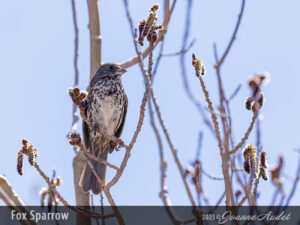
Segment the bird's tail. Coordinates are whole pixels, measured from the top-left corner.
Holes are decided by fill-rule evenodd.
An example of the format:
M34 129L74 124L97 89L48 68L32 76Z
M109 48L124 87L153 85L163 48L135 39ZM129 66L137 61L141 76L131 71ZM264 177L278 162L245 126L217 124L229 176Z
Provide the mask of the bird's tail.
M100 193L101 189L100 185L96 177L92 171L88 163L86 163L83 170L80 180L80 187L81 185L83 191L86 192L90 191L90 190L96 195ZM106 166L93 160L89 158L88 160L89 160L95 169L96 172L99 177L104 184L105 184L106 172ZM107 149L102 153L101 153L99 158L105 161L107 161L108 154L108 150Z

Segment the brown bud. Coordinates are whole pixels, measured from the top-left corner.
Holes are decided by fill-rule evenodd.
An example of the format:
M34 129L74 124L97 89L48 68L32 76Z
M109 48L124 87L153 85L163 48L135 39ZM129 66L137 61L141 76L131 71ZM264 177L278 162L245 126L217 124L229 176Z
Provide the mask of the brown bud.
M264 102L264 95L261 91L258 101L258 105L259 104L261 108Z
M144 45L143 41L144 43L144 38L142 37L141 36L138 40L140 45L143 46Z
M70 138L69 143L72 145L80 145L81 143L81 138L79 134L75 132L71 132L68 136L69 140Z
M163 26L161 25L156 25L152 28L155 30L159 30L163 29Z
M151 11L155 12L156 11L159 9L159 5L158 4L154 4L150 10Z
M242 193L239 189L237 192L236 190L235 196L236 200Z
M22 153L18 153L17 164L17 172L21 175L23 175L23 154Z
M68 91L70 98L71 96L71 98L73 102L76 98L76 96L74 92L74 88L69 88Z
M194 54L192 54L192 64L195 68L196 73L197 77L200 75L205 75L206 70L204 65L201 60L196 58Z
M249 161L244 161L244 169L246 173L250 174L250 166Z
M79 100L83 100L86 96L86 92L81 92L79 96Z
M260 159L261 167L262 167L266 169L268 168L267 164L266 155L267 154L266 151L262 151L260 154Z
M80 93L80 89L77 87L75 87L74 90L75 95L78 96Z
M25 146L27 145L28 141L25 139L22 140L22 145Z
M261 167L260 170L260 176L266 181L268 181L268 177L265 169Z
M140 22L138 27L139 31L139 37L143 37L142 36L146 23L147 20L145 18L141 21Z
M84 107L83 104L80 104L79 107L80 111L84 111Z
M60 177L57 177L56 180L56 186L60 186L62 182Z
M34 164L35 166L37 154L37 150L32 148L30 150L29 148L28 155L28 160L30 164L31 165L33 166Z
M152 30L153 31L149 33L147 37L147 39L151 45L154 45L157 40L157 36L156 32Z
M251 110L252 106L254 101L253 102L253 97L248 97L250 98L246 99L245 103L245 107L247 110Z

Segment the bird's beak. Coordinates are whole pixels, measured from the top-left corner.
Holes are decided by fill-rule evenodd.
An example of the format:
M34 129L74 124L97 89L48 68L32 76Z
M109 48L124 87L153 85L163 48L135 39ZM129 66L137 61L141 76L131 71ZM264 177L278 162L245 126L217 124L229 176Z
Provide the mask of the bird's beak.
M116 72L118 75L121 75L125 73L126 72L128 71L122 68L118 68Z

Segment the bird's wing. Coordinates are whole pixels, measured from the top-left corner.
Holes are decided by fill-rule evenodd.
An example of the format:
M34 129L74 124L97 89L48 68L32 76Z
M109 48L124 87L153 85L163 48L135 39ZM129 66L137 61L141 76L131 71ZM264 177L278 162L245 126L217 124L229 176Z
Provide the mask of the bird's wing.
M87 150L89 150L91 146L90 139L89 128L86 122L84 121L82 121L82 127L83 135L84 145ZM88 107L87 101L85 105L84 112L85 116L87 115L87 111Z
M118 129L116 130L115 135L115 136L119 138L121 136L124 126L126 118L128 105L128 99L125 93L124 103L123 114L121 120L122 120L120 125Z
M87 150L89 150L91 145L90 141L90 137L89 130L87 123L83 121L82 124L83 135L84 145Z
M123 112L123 114L120 120L121 120L120 126L119 126L115 132L115 137L119 138L121 136L124 126L126 118L128 105L128 99L125 93L124 103ZM111 141L110 143L110 147L109 151L110 153L114 150L115 144L115 143Z

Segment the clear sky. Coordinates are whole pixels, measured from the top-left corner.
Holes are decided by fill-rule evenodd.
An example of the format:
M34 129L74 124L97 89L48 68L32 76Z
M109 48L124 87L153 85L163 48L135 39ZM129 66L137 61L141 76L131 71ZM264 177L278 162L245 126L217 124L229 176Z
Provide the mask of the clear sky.
M10 182L26 204L39 204L40 198L36 193L46 184L25 159L23 176L19 176L16 170L17 151L21 148L21 138L27 138L39 151L38 162L43 170L50 176L54 167L63 180L63 185L58 189L69 203L75 204L72 164L74 153L65 135L70 131L72 119L71 113L72 105L66 89L74 84L73 54L74 50L74 33L70 0L63 1L59 0L44 1L34 0L20 1L8 1L0 0L0 72L1 80L0 85L2 94L0 118L1 130L1 141L0 174L5 174ZM266 102L263 107L262 138L264 148L268 153L268 160L271 165L276 164L281 153L285 158L284 172L288 175L284 181L284 189L288 194L292 185L288 177L294 178L298 160L298 155L294 150L300 146L299 133L299 82L300 34L299 29L300 13L300 2L296 0L281 1L277 0L247 0L245 8L245 14L235 43L222 68L223 80L227 95L233 92L238 84L243 85L241 90L231 104L235 141L240 140L251 120L251 113L243 107L244 99L251 94L246 82L253 73L268 71L271 76L271 81L264 89ZM178 57L166 57L162 59L154 85L154 89L166 124L183 165L187 167L194 158L199 131L205 132L201 157L205 170L216 176L222 176L219 152L216 142L203 123L194 105L189 101L183 87ZM224 50L232 34L241 5L241 0L219 1L215 0L205 1L194 1L193 9L190 40L196 38L196 43L187 54L188 77L193 93L205 105L203 94L190 62L192 51L205 62L207 73L204 79L213 101L217 106L218 96L216 77L214 69L213 42L217 43L219 54ZM159 162L157 145L146 113L145 123L124 173L120 180L111 190L117 204L124 205L162 205L159 195ZM123 62L135 54L134 48L122 0L99 1L103 42L103 62ZM137 123L140 103L144 89L143 79L138 66L130 67L122 79L129 101L127 119L122 137L125 142L129 143ZM88 19L86 1L76 1L79 31L79 57L80 89L88 86L90 69ZM181 46L185 15L186 1L179 0L177 4L168 29L165 45L166 52L177 52ZM167 178L169 194L173 204L178 205L190 204L168 146L164 140L164 147L168 163ZM147 15L148 10L155 2L148 0L129 0L130 8L135 24ZM204 178L204 192L213 205L225 189L222 181L214 181ZM260 181L258 204L268 204L275 189L271 182ZM109 162L119 165L123 157L124 150L109 155ZM299 188L291 204L299 205L300 193ZM255 133L253 133L247 143L255 143ZM159 22L162 22L163 10L159 10ZM107 177L112 177L114 173L109 170ZM98 197L94 202L99 203Z

